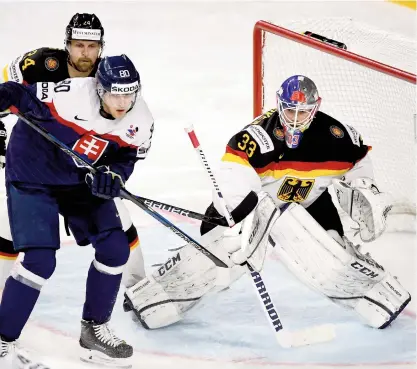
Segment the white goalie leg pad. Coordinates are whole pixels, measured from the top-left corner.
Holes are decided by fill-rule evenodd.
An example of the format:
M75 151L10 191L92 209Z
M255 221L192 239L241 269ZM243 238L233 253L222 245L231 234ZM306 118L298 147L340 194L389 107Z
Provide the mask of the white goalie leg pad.
M395 277L387 273L384 279L375 285L365 294L363 298L356 299L354 306L354 310L358 313L365 322L367 324L373 327L382 329L387 327L392 321L394 321L401 312L411 300L411 296L401 285Z
M271 230L271 236L281 260L301 281L320 292L339 304L354 309L368 325L378 328L382 328L394 320L410 300L409 293L380 265L367 255L362 255L349 241L342 242L341 238L337 241L317 223L303 207L297 204L292 204L284 212Z
M392 208L392 198L389 194L380 192L372 180L368 178L359 178L354 180L349 184L343 181L337 179L333 180L334 189L339 203L342 209L359 225L360 235L363 242L371 242L380 236L386 230L386 219L389 212Z
M182 319L184 313L194 306L202 297L210 292L215 292L223 289L232 283L245 273L244 268L230 262L227 252L217 242L204 246L231 267L227 268L218 267L202 253L189 244L184 247L174 256L170 258L149 276L126 290L126 295L134 312L143 326L149 329L155 329L175 323Z

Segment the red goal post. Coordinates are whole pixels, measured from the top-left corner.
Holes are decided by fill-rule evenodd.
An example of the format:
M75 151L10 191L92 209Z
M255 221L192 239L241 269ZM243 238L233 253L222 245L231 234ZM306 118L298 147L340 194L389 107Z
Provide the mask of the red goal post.
M409 57L411 66L409 70L415 71L415 46L399 37L395 38L385 49L381 41L388 36L379 30L375 31L371 28L363 34L364 27L360 23L356 44L352 38L354 23L346 23L345 37L342 26L336 22L332 30L332 21L324 21L320 23L303 23L290 29L261 20L255 24L253 34L253 113L255 117L270 109L275 107L275 92L286 78L295 74L305 74L315 81L323 101L322 110L344 123L351 124L363 134L365 142L373 146L372 155L377 183L381 185L383 190L394 194L397 212L415 214L416 178L415 122L416 106L416 74L390 65ZM305 31L310 31L347 44L348 51L301 34ZM377 56L372 58L355 53L346 40L350 40L351 45L363 45L363 51L373 53ZM382 55L389 63L377 61L380 50L385 50ZM388 50L393 46L398 52ZM373 43L378 46L371 51ZM374 35L378 42L371 41ZM367 47L368 37L371 43ZM390 61L397 56L397 60Z

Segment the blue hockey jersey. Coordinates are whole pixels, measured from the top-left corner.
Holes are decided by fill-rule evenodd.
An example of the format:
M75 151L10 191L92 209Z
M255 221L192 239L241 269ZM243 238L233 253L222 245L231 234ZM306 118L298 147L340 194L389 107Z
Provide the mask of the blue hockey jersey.
M108 165L111 170L121 175L124 181L129 178L137 161L145 158L151 145L153 129L153 118L144 100L139 96L133 109L120 119L107 119L100 114L100 100L96 91L96 80L92 78L73 78L57 83L41 82L30 86L26 86L13 82L7 82L1 86L9 92L9 103L30 119L41 125L54 136L80 154L91 163L97 166ZM6 180L45 185L75 185L83 183L87 170L19 119L12 132L9 142L6 159Z

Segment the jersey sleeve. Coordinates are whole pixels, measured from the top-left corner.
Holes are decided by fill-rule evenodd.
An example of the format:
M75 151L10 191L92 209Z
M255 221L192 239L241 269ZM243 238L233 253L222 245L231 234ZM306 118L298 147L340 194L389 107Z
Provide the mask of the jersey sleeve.
M146 104L143 101L138 104L138 108L140 111L141 123L138 131L140 132L134 142L129 147L121 148L117 154L115 162L111 165L111 169L121 175L124 181L128 180L128 179L133 172L136 162L140 160L144 160L147 156L151 146L154 129L154 125L153 118Z
M344 124L346 125L343 125L350 139L352 147L351 146L352 160L353 164L355 164L363 159L372 148L372 147L365 144L364 143L361 134L352 126L348 125Z
M51 79L47 75L50 70L55 70L60 65L57 57L50 58L52 63L53 62L57 64L49 66L49 71L44 67L48 57L57 53L57 49L45 48L39 48L26 53L23 55L16 58L6 65L3 69L2 77L3 81L13 81L18 83L33 84L39 81L45 80L46 81Z
M39 61L42 56L42 49L36 49L17 57L4 67L3 72L3 79L5 82L9 81L13 81L19 83L25 82L28 84L32 84L37 81L34 78Z
M261 181L254 167L258 156L261 152L256 140L249 130L245 129L232 137L226 147L226 151L221 160L216 176L221 190L226 203L231 210L235 209L251 191L258 193L261 189ZM213 191L213 203L216 209L220 214L224 215L216 191Z
M28 113L30 112L32 116L42 119L47 115L49 116L47 107L37 98L38 90L38 86L36 85L26 86L13 81L9 81L4 83L0 85L2 89L6 90L6 95L3 99L7 100L10 107L14 106L19 111L22 113Z
M0 82L4 82L13 81L19 83L23 83L23 79L24 80L22 71L20 67L20 63L23 57L24 56L19 56L13 60L9 63L3 67L2 72L0 78Z
M358 131L353 127L349 125L343 125L349 137L351 157L352 164L354 165L345 175L345 180L349 182L356 178L365 177L369 178L374 179L373 167L370 153L373 147L364 144L362 137Z

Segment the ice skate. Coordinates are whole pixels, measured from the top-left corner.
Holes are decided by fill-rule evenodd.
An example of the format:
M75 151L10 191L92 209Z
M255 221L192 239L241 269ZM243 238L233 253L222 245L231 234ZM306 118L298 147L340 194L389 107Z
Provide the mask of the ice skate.
M85 350L81 357L81 361L98 364L102 366L122 368L131 368L131 364L130 359L133 354L133 348L124 341L115 336L109 327L107 323L99 325L89 321L81 320L81 327L80 346Z

